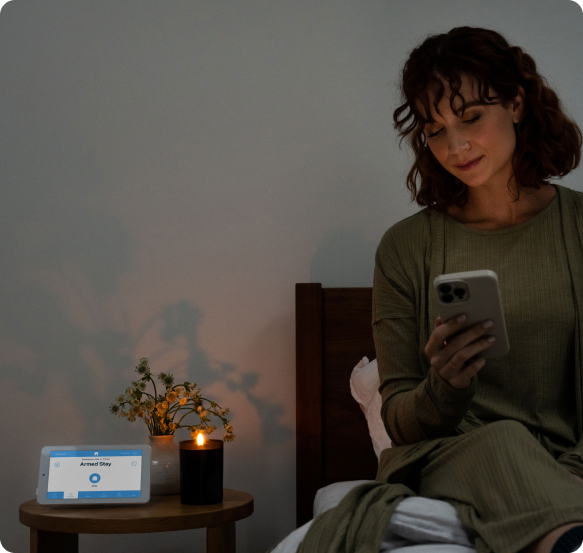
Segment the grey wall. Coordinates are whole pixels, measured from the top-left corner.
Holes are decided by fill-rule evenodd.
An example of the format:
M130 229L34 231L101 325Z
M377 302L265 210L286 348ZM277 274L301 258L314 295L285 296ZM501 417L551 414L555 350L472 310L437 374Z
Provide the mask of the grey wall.
M18 521L18 504L34 497L40 448L44 445L147 442L146 426L111 416L107 406L129 383L138 358L148 356L155 371L173 372L177 379L194 380L220 404L231 407L237 440L226 446L225 485L255 495L255 515L237 524L238 552L262 552L295 527L295 416L294 283L321 282L326 286L371 286L375 246L388 226L417 211L404 185L411 155L398 148L391 112L397 107L396 80L408 51L428 34L466 24L494 28L531 53L575 120L583 127L583 12L570 0L445 0L289 0L281 3L270 0L12 0L0 13L0 279L1 501L0 540L10 552L28 551L28 531ZM128 536L82 536L81 551L204 552L204 531ZM580 168L561 182L583 192Z

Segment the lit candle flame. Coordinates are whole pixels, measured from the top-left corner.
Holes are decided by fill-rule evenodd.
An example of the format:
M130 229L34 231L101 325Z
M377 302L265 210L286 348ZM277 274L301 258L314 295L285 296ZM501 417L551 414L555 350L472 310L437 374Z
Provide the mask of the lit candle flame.
M202 433L199 433L197 436L197 444L198 446L202 446L204 443L204 437Z

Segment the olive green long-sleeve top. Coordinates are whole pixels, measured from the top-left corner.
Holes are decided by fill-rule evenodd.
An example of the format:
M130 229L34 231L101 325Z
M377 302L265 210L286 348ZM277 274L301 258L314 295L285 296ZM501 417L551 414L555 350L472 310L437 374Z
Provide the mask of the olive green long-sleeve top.
M340 553L377 550L399 500L416 494L411 486L432 455L434 459L450 437L467 445L456 448L462 456L459 472L446 478L434 498L449 497L465 526L476 533L476 549L481 553L518 550L549 530L582 515L580 488L574 487L568 474L524 440L523 428L527 428L556 461L583 478L583 408L582 404L583 342L583 194L555 184L558 194L544 210L526 222L509 229L490 231L468 228L448 216L426 209L393 225L384 236L377 251L373 291L373 328L383 401L382 416L394 446L382 451L376 480L356 487L338 505L315 518L297 553L317 551ZM432 284L435 277L449 272L491 269L498 274L510 347L508 355L488 360L467 389L454 389L433 370L424 350L435 323L437 308ZM513 454L509 456L524 462L530 494L527 502L513 487L517 476L511 469L486 476L480 462L494 442ZM483 478L470 484L459 479L469 465ZM489 431L500 441L480 442ZM492 491L490 485L499 479L504 484ZM446 452L440 468L449 464ZM484 511L477 515L474 502Z
M583 477L582 407L580 337L583 293L583 194L555 184L558 193L544 210L524 223L502 230L484 230L467 227L447 215L425 209L392 226L385 234L377 250L373 294L373 325L383 401L382 416L388 433L395 445L413 444L436 437L460 434L497 420L510 419L523 423L552 455ZM488 269L497 272L511 350L504 357L488 360L466 389L456 390L432 368L424 352L437 314L432 282L439 274Z

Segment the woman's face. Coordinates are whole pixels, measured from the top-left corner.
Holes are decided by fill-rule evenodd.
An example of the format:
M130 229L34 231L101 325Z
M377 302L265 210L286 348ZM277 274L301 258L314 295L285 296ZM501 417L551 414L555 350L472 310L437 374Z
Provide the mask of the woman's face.
M462 75L462 84L460 91L466 104L466 111L461 115L462 99L456 96L453 109L461 111L454 113L451 108L449 102L451 91L448 83L444 81L445 91L437 107L439 114L433 106L434 93L430 92L429 97L433 122L427 124L424 129L426 140L431 152L445 169L470 187L505 187L513 174L512 161L516 143L516 137L513 123L518 123L522 115L523 107L524 90L519 86L519 93L508 108L504 108L501 103L486 105L480 102L477 88L474 81ZM490 88L488 96L496 96L495 92Z

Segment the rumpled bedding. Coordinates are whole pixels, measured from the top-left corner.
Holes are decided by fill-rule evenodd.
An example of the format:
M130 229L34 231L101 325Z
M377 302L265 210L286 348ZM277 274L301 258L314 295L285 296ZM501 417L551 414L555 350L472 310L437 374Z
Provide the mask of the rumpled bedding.
M399 502L384 536L379 553L391 552L398 553L476 553L476 549L462 525L453 506L444 501L418 497L408 497ZM314 504L314 517L338 505L342 499L350 490L359 485L371 481L360 480L356 481L334 483L318 490ZM312 522L310 521L291 533L269 553L296 553Z

